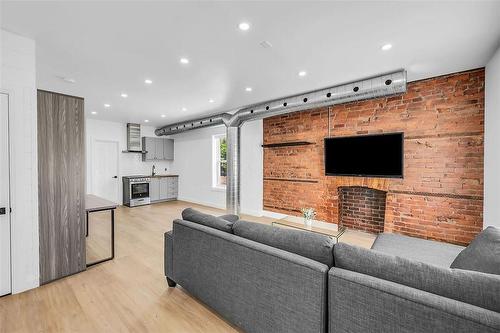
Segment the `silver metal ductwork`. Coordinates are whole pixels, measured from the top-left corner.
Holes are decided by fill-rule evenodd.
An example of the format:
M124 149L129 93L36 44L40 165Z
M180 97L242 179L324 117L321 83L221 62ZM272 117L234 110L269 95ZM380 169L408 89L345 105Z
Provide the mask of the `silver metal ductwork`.
M240 141L240 126L245 122L318 107L345 103L380 97L384 97L399 94L406 92L407 79L405 70L396 71L330 87L290 96L244 107L235 112L226 112L164 126L156 130L155 134L159 136L166 135L172 135L200 128L224 124L227 128L227 157L228 163L226 193L226 208L229 213L238 214L240 206L240 151L239 147Z
M240 208L240 131L241 133L240 126L229 126L226 130L227 154L227 167L226 190L226 210L232 214L239 214Z

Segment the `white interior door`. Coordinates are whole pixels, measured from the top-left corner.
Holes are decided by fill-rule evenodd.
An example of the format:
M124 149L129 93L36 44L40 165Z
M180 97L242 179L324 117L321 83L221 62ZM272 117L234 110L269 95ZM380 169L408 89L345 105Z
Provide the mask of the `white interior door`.
M11 293L11 269L10 216L10 208L9 197L10 193L9 174L9 135L8 131L9 127L8 112L9 103L8 94L0 93L0 296Z
M119 145L117 141L94 140L92 149L93 153L92 160L92 192L96 195L114 202L120 202L119 197L119 184L118 155Z

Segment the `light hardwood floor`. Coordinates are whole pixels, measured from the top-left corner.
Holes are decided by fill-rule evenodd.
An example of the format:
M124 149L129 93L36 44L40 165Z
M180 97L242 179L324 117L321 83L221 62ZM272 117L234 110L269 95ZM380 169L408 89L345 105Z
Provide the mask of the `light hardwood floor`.
M187 207L194 207L208 213L223 214L221 210L179 201L134 208L119 207L115 214L116 232L116 251L114 260L91 267L86 271L20 294L7 296L0 298L0 332L181 332L238 332L239 330L226 321L202 303L191 296L180 287L168 288L163 271L163 233L172 229L172 221L180 216L180 212ZM91 213L87 260L91 261L109 255L109 212ZM374 236L369 234L348 231L340 240L366 247L371 246ZM269 224L272 219L243 216L244 218Z

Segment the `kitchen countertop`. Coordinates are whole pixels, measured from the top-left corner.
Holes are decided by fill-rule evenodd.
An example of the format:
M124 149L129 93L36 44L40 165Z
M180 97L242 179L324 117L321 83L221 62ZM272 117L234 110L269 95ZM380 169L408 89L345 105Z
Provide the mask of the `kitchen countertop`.
M152 178L157 178L172 177L178 177L178 175L174 174L166 174L160 175L162 174L158 175L158 174L154 176L148 176Z

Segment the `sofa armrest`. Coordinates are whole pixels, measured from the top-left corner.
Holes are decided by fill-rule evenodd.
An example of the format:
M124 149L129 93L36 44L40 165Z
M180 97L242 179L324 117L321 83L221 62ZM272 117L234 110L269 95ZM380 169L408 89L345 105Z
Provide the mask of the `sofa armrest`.
M329 271L328 286L329 332L414 332L418 333L431 332L498 332L500 328L500 314L493 311L389 281L359 273L334 267Z
M166 276L172 279L174 278L173 275L173 234L172 230L167 232L164 235L164 266L165 276Z

